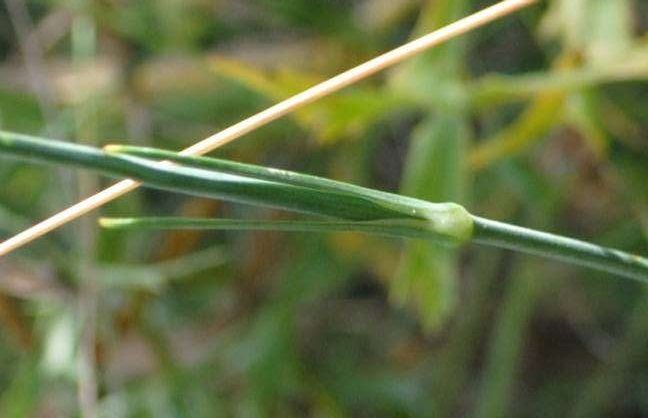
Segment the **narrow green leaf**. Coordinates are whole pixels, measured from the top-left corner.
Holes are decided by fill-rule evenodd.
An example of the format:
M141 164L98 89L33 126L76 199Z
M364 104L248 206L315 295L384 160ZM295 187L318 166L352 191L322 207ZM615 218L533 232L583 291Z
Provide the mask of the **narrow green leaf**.
M429 224L425 221L421 220L404 219L348 222L344 221L314 221L288 220L284 221L268 220L211 219L197 218L157 217L144 217L142 218L101 218L99 222L101 226L108 229L129 230L156 230L179 229L220 230L234 230L238 231L259 230L265 230L295 232L359 232L397 237L428 238L435 238L435 234L428 229Z
M345 136L356 136L366 130L367 126L391 111L410 105L409 101L392 93L391 91L364 86L357 86L348 91L320 100L308 107L294 113L293 117L299 124L315 133L322 141L329 142ZM215 57L211 62L211 67L217 74L239 82L247 87L276 101L284 99L322 81L324 77L283 68L269 70L255 67L240 60L223 57Z
M0 151L11 155L50 163L54 162L75 165L100 171L111 175L129 177L160 189L251 204L260 205L342 219L366 221L400 219L423 220L428 223L428 229L438 234L440 239L463 241L470 238L472 229L472 218L464 208L452 203L437 204L309 176L267 168L204 158L198 160L206 166L225 167L229 172L182 166L127 155L103 152L95 148L0 131ZM281 180L291 179L289 184Z
M470 87L470 100L472 105L479 109L489 109L506 103L526 100L540 94L577 91L584 88L596 87L601 85L632 81L644 81L648 79L648 47L645 43L633 47L622 60L615 60L602 67L591 66L565 69L558 71L529 73L521 75L505 75L499 74L487 75L472 83Z
M325 193L315 189L231 174L161 163L131 156L106 153L92 147L54 141L0 131L0 151L28 159L34 159L48 163L55 162L69 163L103 172L112 175L128 177L142 181L155 188L208 197L215 197L242 203L255 204L345 219L364 220L397 218L401 217L418 218L424 217L411 205L396 209L390 208L390 202L396 199L385 194L379 203L376 193L368 191L368 195L343 193L338 193L328 189ZM255 167L249 171L258 170L273 171L271 169Z
M499 160L516 155L525 150L547 135L558 123L562 122L562 118L566 94L562 92L548 92L538 96L513 123L495 134L492 138L485 139L482 144L474 148L470 155L470 166L475 172L486 168Z
M311 175L274 168L270 168L214 158L188 156L173 152L152 148L123 145L108 145L103 148L108 154L125 154L155 160L167 160L179 163L185 166L199 168L264 180L277 182L324 191L337 193L358 194L375 197L379 199L384 198L385 193L351 184ZM404 196L393 195L392 200L401 202L405 205L415 203L415 200Z
M337 193L325 189L321 190L190 167L181 167L169 162L164 163L125 155L112 155L91 147L53 141L0 131L0 152L27 159L85 167L118 176L132 177L164 190L170 190L282 208L350 220L354 217L363 222L388 221L404 222L405 227L413 223L418 227L424 227L431 237L450 242L464 242L470 239L480 243L548 257L613 273L625 277L648 281L648 262L645 258L581 241L472 216L462 206L452 203L435 204L415 199L405 199L392 194L369 190L355 194ZM446 167L462 168L463 164L450 165Z
M158 292L171 281L180 278L211 268L224 264L227 260L222 248L214 247L171 260L153 264L132 264L102 263L97 266L97 278L105 288L134 289L145 290L151 292Z

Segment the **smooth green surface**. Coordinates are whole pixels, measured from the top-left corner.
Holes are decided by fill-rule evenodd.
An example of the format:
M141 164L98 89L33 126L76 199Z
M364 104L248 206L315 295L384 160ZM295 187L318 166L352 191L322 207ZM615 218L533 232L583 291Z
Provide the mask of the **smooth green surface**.
M0 131L0 152L11 155L40 161L72 164L110 174L130 177L161 189L309 213L335 218L366 222L377 221L413 223L415 230L421 230L427 238L435 238L444 242L457 243L472 239L480 243L553 258L648 282L648 259L564 237L471 216L463 207L452 203L434 204L414 199L404 199L399 196L308 176L300 178L300 174L261 167L208 159L204 157L191 159L194 167L181 166L115 153L115 147L108 153L89 146L82 146ZM227 167L228 173L203 169L206 165ZM410 236L400 231L394 230L396 235ZM288 177L292 183L280 182ZM375 232L378 230L369 228L366 232ZM202 168L195 168L195 164L202 164ZM256 177L244 177L241 173Z
M455 242L466 241L470 236L473 221L463 207L452 203L432 203L321 179L282 170L202 158L197 160L213 167L224 167L227 171L218 171L168 164L128 155L104 152L95 148L0 131L0 152L15 156L50 163L70 164L102 172L114 176L128 177L139 180L153 187L182 193L278 208L342 219L366 221L400 219L423 220L427 223L428 230L437 234L440 240ZM282 180L287 177L291 179L289 184Z
M144 218L101 218L99 222L101 226L108 229L123 230L166 230L170 229L187 230L230 230L239 231L262 230L293 232L361 232L395 237L434 238L434 234L429 232L424 221L403 219L402 220L364 221L345 222L341 221L308 221L296 220L276 221L254 220L222 219L181 218L167 217L146 217Z
M557 235L490 220L474 216L474 242L556 259L565 262L584 266L639 280L648 283L648 259L621 251L596 245L582 241Z

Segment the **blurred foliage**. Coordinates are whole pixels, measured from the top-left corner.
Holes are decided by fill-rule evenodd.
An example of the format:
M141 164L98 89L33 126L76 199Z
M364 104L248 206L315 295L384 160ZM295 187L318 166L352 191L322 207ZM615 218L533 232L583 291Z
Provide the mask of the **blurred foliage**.
M151 416L615 416L648 415L645 398L648 327L645 290L639 284L601 280L602 274L478 247L459 254L424 243L407 243L350 234L215 233L197 232L121 233L98 230L91 219L65 228L0 261L0 416L81 416L76 392L90 381L78 364L88 351L96 358L99 416L122 417ZM477 213L640 253L648 253L648 82L648 10L642 0L546 0L280 120L218 151L218 155L247 162L282 167L439 201L457 200ZM470 0L225 0L99 1L9 0L0 5L0 128L100 144L120 142L174 149L186 146L302 89L494 1ZM89 175L2 160L0 170L0 235L8 236L105 184ZM102 215L255 216L282 219L282 214L141 189L103 208ZM87 302L96 302L96 342L84 348L88 317ZM27 13L10 14L9 3Z
M466 186L466 152L472 133L470 128L464 101L465 89L461 79L464 70L462 66L465 47L462 39L453 44L442 46L421 57L416 58L398 69L393 79L393 86L416 97L427 113L413 131L404 167L402 190L404 194L431 201L449 201L463 203ZM393 293L402 306L409 301L415 303L424 326L428 329L437 329L454 309L457 299L458 268L455 250L444 248L425 242L419 241L407 244L397 276L393 280ZM466 14L468 1L448 1L428 2L423 6L413 34L418 36L448 24Z

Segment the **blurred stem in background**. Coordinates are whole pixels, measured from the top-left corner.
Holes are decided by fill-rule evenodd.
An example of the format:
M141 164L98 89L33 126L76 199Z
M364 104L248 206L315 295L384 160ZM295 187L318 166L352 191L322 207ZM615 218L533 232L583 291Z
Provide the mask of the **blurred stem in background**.
M464 204L467 193L467 176L466 153L472 138L462 81L465 69L466 39L460 39L439 47L429 53L403 65L393 76L392 89L417 97L421 101L422 119L412 132L401 185L401 192L405 195L436 202L450 201ZM460 278L457 251L428 242L417 241L406 244L398 271L392 282L392 294L397 303L412 306L418 314L425 328L429 331L438 330L456 308ZM451 22L468 13L468 0L424 1L413 36L433 30Z
M502 285L505 289L501 297L492 296L496 301L497 310L492 321L494 325L488 338L482 374L478 381L478 389L474 407L471 416L475 418L493 418L517 414L516 381L520 380L520 372L524 362L525 349L528 345L529 325L540 300L547 290L555 287L556 279L551 273L551 268L536 260L523 261L518 254L505 252L501 255L506 261L507 267L505 273L498 279L506 281ZM517 169L508 175L519 175L524 180L512 180L513 183L520 181L529 200L537 199L539 203L527 206L516 204L509 208L510 216L517 218L524 222L551 228L552 219L559 213L564 203L561 199L553 199L528 186L532 184L528 179L524 179L524 170ZM543 101L541 93L538 101ZM525 122L518 125L524 126Z
M574 404L570 416L574 418L605 417L611 413L615 400L623 400L625 392L641 391L642 388L633 387L630 378L633 367L643 368L646 364L645 360L646 348L648 344L648 293L644 290L639 296L626 322L623 336L609 355L587 381L574 399Z
M83 418L96 418L98 414L98 375L96 354L97 342L97 325L99 304L100 286L97 276L98 272L96 267L97 255L97 245L96 214L91 214L79 221L78 228L79 233L76 250L79 254L77 282L78 290L78 321L80 328L77 358L77 377L79 409ZM92 62L97 56L97 38L96 27L89 9L93 3L82 0L77 0L75 6L75 15L71 30L72 63L77 69ZM97 141L98 99L95 95L82 92L74 108L75 136L89 142ZM94 193L100 186L97 176L89 173L79 173L77 177L78 185L78 199Z
M531 97L531 101L516 119L504 128L495 133L491 138L486 138L471 151L469 161L470 168L475 172L480 172L502 160L526 151L539 141L545 139L556 125L564 121L565 105L570 93L565 90L551 90L541 91ZM550 73L557 77L563 72L572 70L578 66L578 55L571 53L566 53L559 56L554 62Z
M36 30L27 5L26 0L5 0L6 7L15 33L25 69L28 76L29 83L39 108L44 123L41 130L47 136L59 136L65 132L64 122L60 111L57 106L57 98L50 82L50 72L46 64L45 51L39 32ZM55 192L51 193L47 196L49 201L59 205L65 205L76 198L68 186L74 180L74 175L63 169L57 168L55 177L49 181L53 184Z
M37 101L46 123L46 130L47 135L57 135L57 131L55 128L55 122L58 118L54 94L48 81L47 67L46 67L43 48L26 5L25 0L5 0L14 31L15 31L26 70L29 76L29 80Z
M484 338L485 330L483 325L488 316L487 305L491 298L491 290L495 281L505 275L508 263L508 259L502 256L502 252L493 253L481 251L476 256L468 270L470 279L466 286L466 290L461 297L471 302L458 310L452 324L451 330L446 344L442 350L436 354L431 364L432 388L434 400L434 411L440 417L452 417L457 415L456 411L460 409L462 394L470 383L471 365L480 348L480 341Z
M480 391L476 409L474 413L474 418L493 418L507 416L512 413L511 408L515 390L515 380L518 375L522 357L524 351L528 325L536 306L536 302L543 289L549 286L552 280L538 280L537 276L542 270L541 268L533 269L529 268L529 263L520 263L516 256L515 263L500 310L495 319L495 328L491 338L486 361L486 366L481 380Z
M31 415L35 409L41 390L40 376L42 376L38 361L39 350L33 346L37 339L33 325L35 321L25 312L24 305L15 300L10 294L4 294L4 288L0 294L0 319L20 348L21 356L17 371L18 376L7 391L3 392L0 401L0 412L10 417L19 417ZM50 81L49 73L46 63L44 48L31 16L25 0L4 0L11 26L15 34L22 61L32 93L38 106L42 120L41 131L47 135L59 135L63 133L59 112L56 106L56 100ZM68 186L74 175L63 168L56 168L54 177L49 180L52 192L47 194L47 201L57 205L66 204L73 200L74 195ZM12 273L0 267L0 276L8 276ZM0 217L6 217L7 214L0 214Z

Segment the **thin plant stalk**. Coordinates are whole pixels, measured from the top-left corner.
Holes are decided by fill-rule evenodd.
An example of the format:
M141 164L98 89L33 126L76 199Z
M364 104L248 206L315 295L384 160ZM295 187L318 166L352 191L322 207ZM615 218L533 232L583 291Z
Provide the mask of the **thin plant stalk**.
M97 220L89 216L80 222L75 244L81 256L79 266L79 283L77 297L77 312L80 330L76 363L77 377L77 395L80 414L86 418L97 418L99 414L98 398L99 394L97 358L96 350L98 333L99 302L101 290L99 279L99 272L96 264L98 237L97 229L93 227ZM96 26L93 18L82 10L82 4L79 2L76 17L72 20L71 34L72 56L74 63L86 62L94 57L97 51L97 39ZM99 115L100 111L98 102L94 96L90 96L74 106L75 127L78 137L89 142L97 137ZM99 176L78 173L78 189L79 197L88 194L99 187Z
M130 155L155 160L163 160L173 162L185 166L256 178L257 179L276 182L336 193L351 194L361 194L379 199L385 196L384 192L326 178L274 168L246 164L229 160L213 158L198 158L164 150L154 148L123 145L106 145L103 150L110 154L121 155ZM405 196L390 194L390 201L403 204L399 209L409 213L411 206L421 200ZM397 205L393 207L398 210Z
M473 239L477 243L550 258L607 272L648 282L648 259L621 251L558 235L521 227L476 216L473 216L473 222L474 232Z
M481 218L468 214L460 205L432 203L350 185L334 186L340 183L325 180L313 181L311 176L237 163L229 163L230 168L240 166L239 172L249 175L237 175L195 168L175 165L163 164L134 156L103 152L95 148L40 139L12 133L0 132L0 151L22 157L81 166L117 176L128 176L161 189L254 204L258 204L341 219L360 221L391 220L398 219L405 220L439 237L441 241L462 242L471 239L479 243L550 257L634 278L646 280L648 261L641 257L579 241ZM217 160L193 157L205 166L222 164ZM293 184L283 182L288 176Z
M648 282L648 259L617 250L566 237L472 216L474 229L471 239L474 243L540 256L615 274L621 276ZM187 229L220 230L268 230L292 232L360 232L394 237L438 239L425 223L402 220L340 222L330 221L273 221L251 220L155 217L144 217L140 218L101 218L100 223L103 227L111 229L144 230Z
M127 176L159 189L314 214L341 221L378 222L391 223L420 231L428 237L455 244L471 241L478 243L551 258L643 281L648 283L648 259L639 256L574 239L490 220L470 214L462 206L452 203L433 203L323 179L313 182L313 176L239 163L226 164L231 168L239 167L237 175L195 167L199 164L205 166L222 164L217 160L194 156L194 165L188 167L170 163L162 165L156 161L130 155L102 151L95 148L0 131L0 152L20 158L83 167L115 176ZM293 179L289 183L285 182L286 177Z
M441 240L461 242L471 235L472 221L467 211L459 205L451 203L433 203L325 179L312 180L314 176L305 176L299 173L239 163L229 162L229 172L209 170L172 164L160 164L156 161L124 154L105 152L95 148L0 131L0 152L24 159L83 167L117 177L130 177L154 188L237 202L271 207L339 219L362 221L399 219L428 224L427 228L436 233ZM208 159L204 157L190 157L197 160L209 160L208 165L220 165L222 160ZM286 177L292 178L291 183L284 182Z
M605 259L630 269L625 273L634 274L635 256L619 251L572 239L473 216L475 242L532 254L550 257L595 268L601 268L601 260ZM189 157L166 151L140 147L118 146L107 146L108 151L120 152L153 159L164 159L196 167L216 170L276 181L277 180L301 186L322 188L351 193L372 191L365 188L319 177L293 173L289 171L265 168L218 159ZM418 200L396 195L391 195L407 204ZM625 274L616 269L607 271L617 274ZM375 191L375 196L379 197L383 192Z
M421 37L377 57L310 88L205 139L182 151L186 155L203 155L300 108L349 86L445 42L489 23L537 2L537 0L505 0ZM139 187L141 183L131 179L126 179L70 207L10 238L0 244L0 257L7 254L65 224Z
M100 218L99 223L103 228L121 230L210 230L249 231L263 230L268 231L301 232L357 232L393 237L430 238L430 233L416 224L405 220L359 221L345 221L263 220L244 220L219 218L215 219L205 218L159 217L143 217L141 218Z

